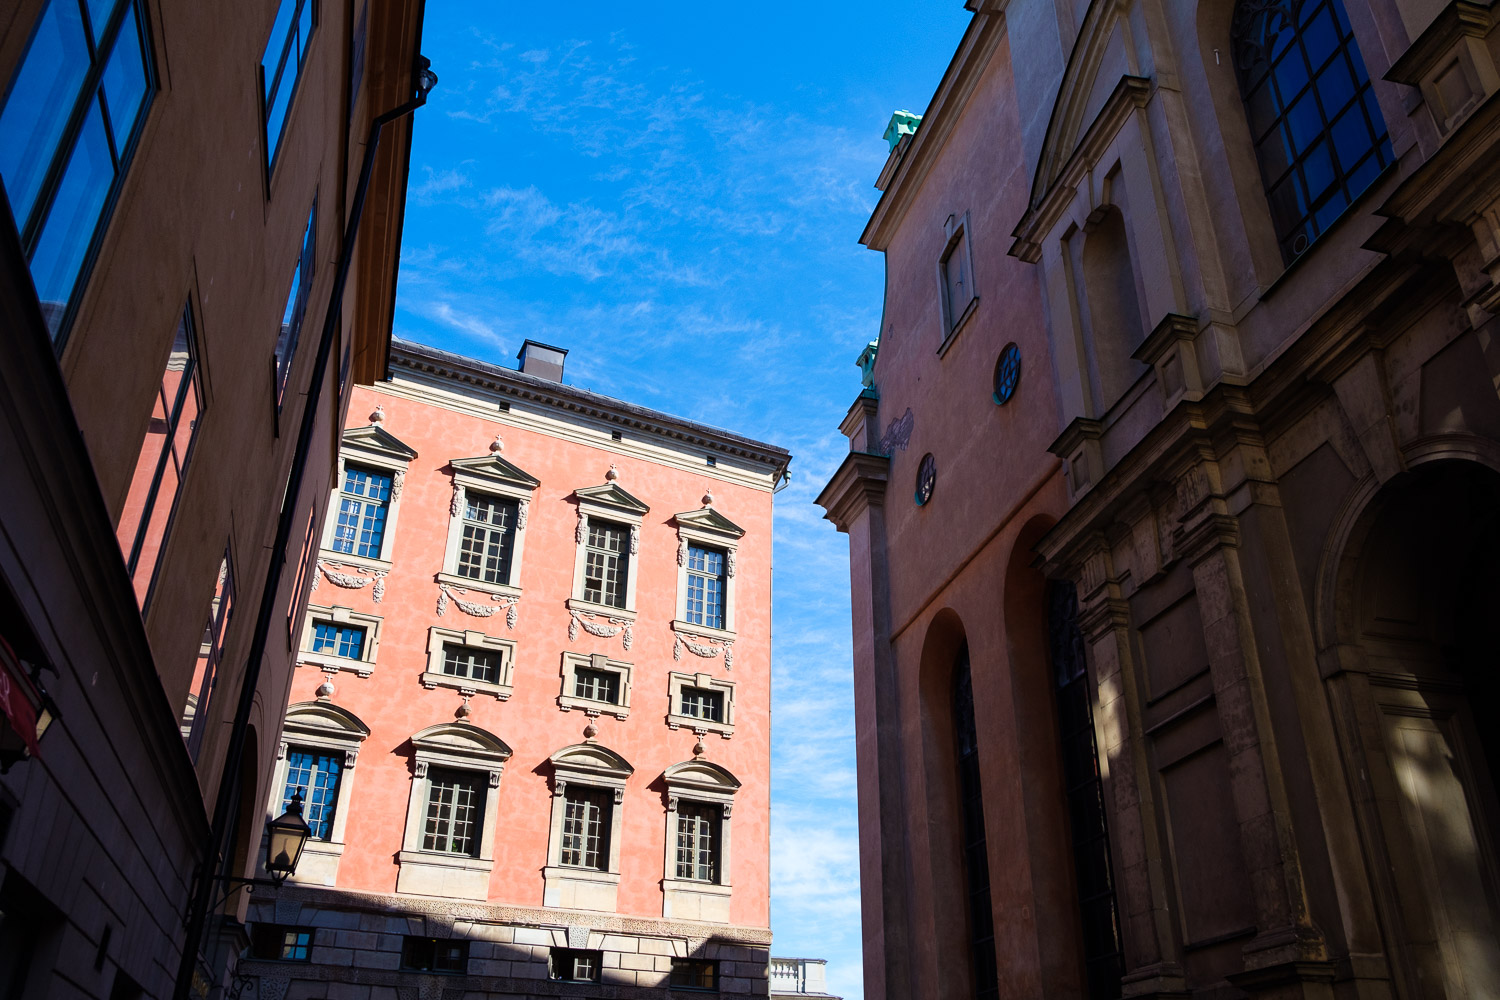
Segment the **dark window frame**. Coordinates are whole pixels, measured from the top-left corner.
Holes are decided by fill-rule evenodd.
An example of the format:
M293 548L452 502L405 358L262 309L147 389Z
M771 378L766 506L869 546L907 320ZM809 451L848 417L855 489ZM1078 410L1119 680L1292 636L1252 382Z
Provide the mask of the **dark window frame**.
M706 688L693 685L683 685L679 691L679 712L682 716L720 724L725 722L725 708L727 701L723 689ZM702 710L709 705L717 705L716 714L707 714Z
M1287 266L1302 256L1395 161L1388 128L1375 98L1369 74L1341 0L1240 0L1233 12L1230 43L1240 95L1279 248ZM1329 109L1329 100L1342 102Z
M460 538L453 571L455 575L486 584L509 585L512 573L519 517L519 501L509 497L466 489L463 505L460 512ZM476 538L480 541L477 562L470 564L468 558L471 554L468 542ZM488 563L493 558L497 563L495 579L488 579ZM477 516L481 504L488 504L488 517ZM498 547L498 554L491 555L491 545Z
M304 819L312 831L311 839L327 843L333 840L333 829L337 816L339 794L346 769L344 751L322 747L293 744L286 749L287 771L283 789L282 811L286 810L295 791L302 791ZM304 755L313 758L310 781L294 782L293 769L296 755ZM332 763L331 770L316 767L324 759ZM331 778L331 785L326 779Z
M600 982L602 967L602 951L594 949L584 949L553 947L549 953L549 980L565 982ZM592 974L587 976L578 976L577 972L579 960L592 962ZM562 973L562 969L567 969L567 974Z
M686 574L686 592L684 600L684 615L687 622L721 630L727 628L728 564L727 550L691 542L688 547ZM716 558L717 568L712 567Z
M403 939L399 969L406 971L416 971L449 974L466 974L469 958L469 940L456 938L450 939L405 935ZM457 957L439 957L437 951L439 944L456 946L459 952ZM455 967L439 967L441 964L450 964Z
M269 83L266 79L266 60L275 39L269 35L256 71L261 136L263 140L266 196L269 201L271 182L285 142L286 134L308 59L308 55L321 21L320 0L281 0L270 30L274 34L283 4L293 3L293 10L277 61L275 78ZM286 107L274 141L270 134L270 113L286 80L287 58L296 41L302 10L311 4L311 22L306 39L302 40L300 51L296 53L295 71L290 81L292 90L287 98ZM268 90L274 84L274 91Z
M714 959L707 959L672 957L668 983L670 989L709 992L717 992L720 987L718 961ZM707 984L703 982L706 978Z
M272 395L274 413L273 431L280 437L281 419L290 384L290 376L310 301L312 288L317 276L317 222L318 196L314 195L287 299L279 323L271 360Z
M487 775L483 772L454 768L429 767L421 820L421 851L426 853L479 859L482 849L486 818L485 809L488 790ZM434 802L434 795L440 783L468 791L471 801L466 804ZM468 810L467 818L460 820L454 812L460 806ZM459 822L467 823L467 832L458 835L454 830ZM434 806L448 808L447 815L433 816ZM463 850L454 849L454 844L463 844ZM447 825L435 828L434 822ZM448 846L427 846L440 843Z
M601 606L628 610L631 553L630 549L631 527L628 523L590 518L584 541L584 569L582 581L582 599ZM601 539L609 537L604 532L618 532L618 548L611 547ZM607 579L611 560L615 560L614 571L616 576L612 584L616 599L610 597L611 582ZM590 596L591 580L597 580L596 596ZM595 576L590 573L597 566L600 574ZM596 542L596 531L600 540Z
M723 807L716 803L682 799L678 801L674 851L675 877L680 880L714 884L722 884Z
M501 679L504 655L502 650L489 647L484 647L449 641L442 644L441 672L443 676L474 681L485 684L499 684ZM474 672L475 662L480 659L489 660L490 676L486 677L476 676ZM452 657L455 666L462 666L464 672L460 673L449 669L450 661L450 653L469 654L466 659L459 655Z
M330 655L351 660L364 661L370 639L370 630L367 626L323 618L315 618L312 624L309 652L321 655ZM345 645L344 638L346 632L359 634L360 638L358 653L352 656L339 652L340 648ZM322 627L333 629L332 649L319 646L323 640L317 632Z
M85 288L89 282L100 249L160 86L155 59L154 42L146 0L123 0L116 5L101 32L92 31L89 6L84 0L50 0L40 11L14 73L0 98L0 114L6 107L52 3L76 3L80 9L90 64L78 87L67 121L51 150L50 159L26 217L14 219L26 260L30 263L79 140L85 121L94 107L100 106L108 114L108 96L103 94L105 71L118 43L130 10L134 11L142 59L144 90L128 134L121 140L112 116L105 127L114 173L69 292L51 332L54 350L60 356L65 347Z
M251 947L251 956L257 960L305 963L311 962L311 954L317 940L315 927L277 923L255 922L250 929ZM301 955L285 955L288 948L302 951ZM286 941L287 935L297 935L296 939L290 942ZM264 954L269 951L276 951L281 954Z
M236 593L232 545L227 543L221 565L222 576L216 583L205 628L206 642L200 643L200 656L205 656L204 672L196 692L189 691L190 696L195 697L193 718L183 735L190 757L196 764L206 730L207 712L213 703L212 694L216 686L218 669L222 664L235 609Z
M609 873L613 836L613 819L614 793L611 788L569 782L563 796L564 815L559 857L560 866ZM597 832L591 835L589 829L591 808L597 811ZM589 839L594 839L594 846L590 848ZM591 855L594 863L588 862Z

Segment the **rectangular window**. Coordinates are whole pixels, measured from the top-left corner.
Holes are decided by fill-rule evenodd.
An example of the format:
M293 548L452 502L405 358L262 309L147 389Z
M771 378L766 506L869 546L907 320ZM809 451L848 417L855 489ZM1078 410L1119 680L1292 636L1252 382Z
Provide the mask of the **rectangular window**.
M380 558L393 478L387 473L347 464L341 492L339 510L331 547L333 551L354 554L374 559Z
M310 927L301 927L257 922L251 928L251 956L257 959L308 962L310 958L315 929Z
M284 400L292 363L305 317L316 268L316 223L317 201L315 196L305 230L300 253L294 269L293 278L281 319L273 356L273 385L275 402L279 412Z
M363 627L344 625L331 622L314 622L311 653L323 653L351 659L362 659L366 637L366 631Z
M267 157L268 166L274 166L284 130L288 110L306 59L309 42L317 21L317 0L281 0L260 65Z
M518 504L514 501L466 491L462 538L456 570L458 575L490 583L508 584L510 577Z
M55 342L60 346L126 172L156 84L141 0L51 0L42 12L0 111L0 171L43 313Z
M401 966L402 970L463 973L467 971L469 941L460 939L442 939L408 936L403 939Z
M193 678L182 717L181 731L191 758L196 762L204 735L218 668L223 658L234 601L234 583L230 556L227 549L223 558L203 635Z
M588 788L569 784L565 791L565 807L560 864L567 866L586 868L602 871L608 871L610 847L610 823L612 812L612 793L607 789Z
M674 957L671 961L671 969L669 979L669 987L676 988L698 990L713 990L717 988L717 963L712 960L681 958Z
M481 774L434 769L430 771L423 850L476 857L479 849L484 790L481 786Z
M497 683L500 663L500 652L453 644L443 644L443 672L450 676L470 679L487 683Z
M301 790L303 798L303 817L311 829L313 838L326 841L331 839L334 818L343 763L343 754L300 748L289 748L288 753L288 770L282 805L283 812L287 809L295 792Z
M549 952L549 978L556 980L582 982L599 982L602 965L602 951L558 948L554 947Z
M942 265L948 309L948 323L950 327L961 319L973 296L972 279L968 272L968 248L964 231L960 230L942 261Z
M678 806L678 824L676 858L676 878L718 883L719 866L719 828L720 808L710 804L681 801Z
M574 697L615 704L619 704L619 675L611 671L602 671L578 666L574 671L575 686Z
M725 562L725 553L718 550L692 545L688 549L686 616L688 622L715 628L724 628Z
M154 404L116 532L142 609L146 609L193 447L202 407L201 391L190 307L181 315Z
M628 566L627 552L629 529L623 525L606 522L589 520L585 559L584 599L599 604L620 608L625 607Z
M692 687L683 687L681 691L681 715L718 723L724 722L724 692Z

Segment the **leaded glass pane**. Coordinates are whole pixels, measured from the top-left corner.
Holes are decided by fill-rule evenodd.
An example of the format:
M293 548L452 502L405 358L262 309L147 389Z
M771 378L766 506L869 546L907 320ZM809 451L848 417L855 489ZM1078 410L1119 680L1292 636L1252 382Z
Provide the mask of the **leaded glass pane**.
M685 615L688 622L715 628L724 628L725 555L722 551L689 545L687 571L687 590L685 606Z
M609 790L577 787L570 785L565 791L561 865L608 871L609 853L609 818L612 808Z
M352 659L361 659L366 633L364 628L356 626L342 626L332 622L315 622L313 628L312 652L329 654Z
M719 850L718 824L720 807L704 803L680 802L678 806L678 824L676 854L676 878L712 882L718 882Z
M423 850L472 856L477 856L482 805L482 792L478 775L432 768L429 772L429 782Z
M629 529L623 525L590 520L585 554L584 599L595 603L621 608L625 607L628 561L627 550Z
M283 812L289 807L294 793L301 789L303 796L303 815L315 839L330 840L342 767L342 754L337 755L302 749L288 750L288 771L282 806Z
M518 503L482 494L468 493L465 505L463 530L456 573L460 575L489 583L509 583Z
M392 484L392 475L347 464L340 500L339 512L331 547L334 551L350 553L371 558L380 558L383 544L383 536Z

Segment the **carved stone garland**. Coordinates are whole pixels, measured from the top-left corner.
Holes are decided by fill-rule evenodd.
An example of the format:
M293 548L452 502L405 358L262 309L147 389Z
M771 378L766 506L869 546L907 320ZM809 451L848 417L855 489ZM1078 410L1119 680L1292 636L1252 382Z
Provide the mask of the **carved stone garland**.
M709 637L680 632L674 632L673 660L681 661L684 649L699 657L706 658L716 658L722 653L726 670L733 670L733 639Z
M623 648L628 652L633 646L633 621L626 619L570 609L569 640L577 641L580 628L591 635L602 638L610 638L623 633L622 640ZM603 625L598 619L603 619Z
M376 604L382 602L385 591L385 581L388 571L380 570L368 570L361 566L319 559L317 569L333 584L345 589L362 589L373 582L372 598ZM319 578L315 575L309 592L317 591ZM351 569L352 573L338 571ZM340 567L337 571L331 567Z
M465 588L452 587L445 583L439 583L440 595L437 602L436 612L439 617L444 617L450 601L465 613L473 617L488 618L503 610L505 614L507 628L513 630L516 625L520 598L500 595L489 595L493 603L487 604L464 600L460 595L467 595L471 592Z

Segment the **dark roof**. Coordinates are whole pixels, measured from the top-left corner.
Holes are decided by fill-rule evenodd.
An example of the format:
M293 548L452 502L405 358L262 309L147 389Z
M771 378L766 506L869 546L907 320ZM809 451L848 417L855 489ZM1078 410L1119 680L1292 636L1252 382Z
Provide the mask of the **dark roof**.
M715 427L667 414L605 395L409 341L393 338L390 357L390 367L425 372L459 382L469 383L496 392L659 435L772 466L779 472L784 472L792 457L787 450Z

